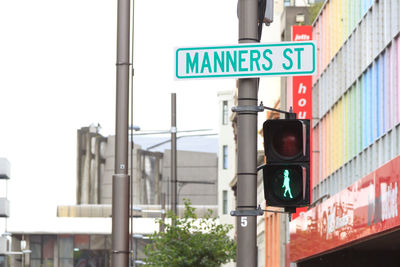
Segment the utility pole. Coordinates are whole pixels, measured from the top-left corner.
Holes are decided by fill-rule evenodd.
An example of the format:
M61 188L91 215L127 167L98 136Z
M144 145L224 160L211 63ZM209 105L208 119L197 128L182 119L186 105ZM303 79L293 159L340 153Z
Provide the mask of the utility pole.
M112 267L127 267L129 263L129 197L130 179L128 173L128 140L129 118L129 61L130 39L130 0L118 0L117 29L117 51L116 74L116 124L115 147L115 162L113 179L112 183L113 187L112 192Z
M242 111L238 111L237 134L237 151L238 155L237 160L237 211L255 210L257 207L257 112L254 108L258 103L258 78L244 78L239 80L238 101L238 107ZM237 216L237 267L257 267L256 223L257 216ZM254 43L258 42L258 0L238 0L239 34L239 43Z
M177 140L176 133L177 135L176 120L176 93L172 93L171 96L171 204L172 212L174 212L177 216L177 161ZM172 222L175 223L175 221Z

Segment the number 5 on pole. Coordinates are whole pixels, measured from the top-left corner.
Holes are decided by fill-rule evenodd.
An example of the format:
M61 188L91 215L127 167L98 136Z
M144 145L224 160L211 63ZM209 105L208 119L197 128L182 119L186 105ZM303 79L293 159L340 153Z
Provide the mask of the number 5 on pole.
M247 227L248 221L247 222L247 217L241 217L241 226L243 227Z

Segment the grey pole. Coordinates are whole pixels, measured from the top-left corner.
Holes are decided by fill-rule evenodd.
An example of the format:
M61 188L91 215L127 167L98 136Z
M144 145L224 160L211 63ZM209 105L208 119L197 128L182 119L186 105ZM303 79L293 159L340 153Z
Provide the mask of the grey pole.
M165 223L165 219L166 215L165 217L166 203L166 197L165 193L161 193L161 208L163 212L161 214L161 219L163 223ZM159 230L160 232L164 232L165 228L163 224L160 224Z
M257 115L257 111L247 111L245 112L238 112L237 133L237 196L237 210L253 210L257 208ZM237 216L237 267L257 267L256 225L256 216ZM258 26L257 22L258 4L258 0L238 0L239 34L239 43L253 43L258 42ZM258 98L258 78L244 78L239 80L238 103L238 107L249 106L257 106Z
M128 139L129 117L129 67L130 33L130 0L118 0L117 29L117 38L116 87L116 125L115 148L115 172L113 176L112 201L112 267L127 267L129 256L129 194L130 182L128 172Z
M177 215L177 161L177 139L176 135L177 131L176 124L176 93L172 93L171 96L171 207L173 212Z

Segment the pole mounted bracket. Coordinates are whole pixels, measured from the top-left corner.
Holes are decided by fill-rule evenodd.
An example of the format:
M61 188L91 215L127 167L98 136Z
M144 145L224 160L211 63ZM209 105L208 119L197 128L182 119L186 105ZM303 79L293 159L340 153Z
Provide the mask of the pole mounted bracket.
M231 110L234 112L241 113L253 113L262 112L264 111L264 107L262 106L235 106L234 108L233 106Z
M291 214L296 212L296 208L290 208L286 207L284 211L274 210L268 210L261 209L260 205L258 205L258 208L253 210L234 210L230 212L230 215L233 216L263 216L264 214L264 212L281 213Z
M230 215L233 216L262 216L264 213L264 209L263 211L259 205L258 208L253 210L234 210L230 212Z

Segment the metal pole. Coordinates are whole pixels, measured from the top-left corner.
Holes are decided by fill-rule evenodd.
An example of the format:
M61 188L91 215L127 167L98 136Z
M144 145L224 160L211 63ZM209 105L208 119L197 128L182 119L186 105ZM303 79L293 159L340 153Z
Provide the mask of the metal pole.
M128 172L128 146L129 110L129 70L130 36L130 0L118 0L117 29L117 39L116 88L116 125L115 148L115 174L113 175L112 204L112 267L127 267L129 260L129 194L130 182Z
M162 222L165 223L165 218L166 202L166 197L165 193L161 193L161 208L163 212L162 211L161 218ZM160 224L159 232L160 230L160 232L164 232L165 228L163 224Z
M237 210L253 210L257 208L257 129L257 111L247 111L245 112L238 112L237 133L237 154ZM237 216L237 267L257 267L256 223L256 216ZM253 43L258 42L258 25L257 21L258 9L258 0L238 0L239 34L239 43ZM238 103L238 107L251 106L257 106L258 98L258 78L245 78L239 80Z
M171 96L171 204L172 210L177 216L177 161L177 139L176 135L177 131L176 124L176 93L172 93Z
M131 141L130 150L130 183L129 190L130 202L129 211L130 221L129 244L129 248L130 252L129 254L130 266L134 266L133 247L133 242L132 238L133 232L133 187L132 189L133 183L133 156L134 146L133 135L134 131L140 130L140 127L135 127L133 124L133 100L134 102L133 93L133 86L134 70L133 66L134 60L134 28L135 30L134 23L135 6L135 2L136 1L132 0L132 14L131 29L132 33L131 38L132 38L131 47L131 64L132 62L131 71L130 96L130 127L129 125L130 133L130 143Z

